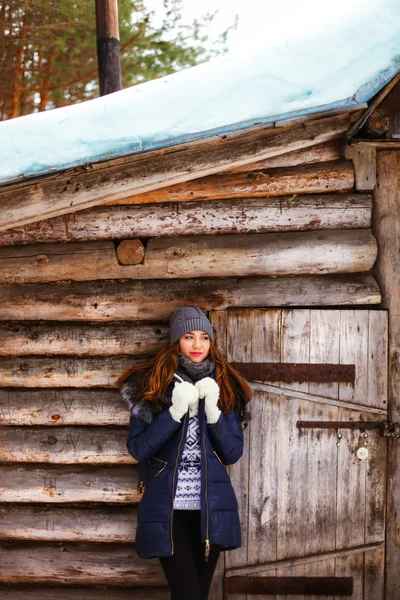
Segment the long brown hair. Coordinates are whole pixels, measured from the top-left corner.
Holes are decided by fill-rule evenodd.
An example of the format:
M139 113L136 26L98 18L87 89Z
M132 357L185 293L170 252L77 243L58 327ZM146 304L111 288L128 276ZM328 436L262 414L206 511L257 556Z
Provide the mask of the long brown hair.
M119 377L117 384L120 389L125 380L129 375L143 371L142 384L140 396L143 401L150 401L156 403L160 400L166 401L166 391L174 376L175 372L179 365L178 356L180 350L179 340L174 344L164 348L148 361L132 366ZM230 365L215 345L210 341L209 357L215 362L215 380L220 388L220 397L219 402L223 413L229 413L234 409L235 401L235 392L240 391L248 403L252 398L252 390L241 374Z

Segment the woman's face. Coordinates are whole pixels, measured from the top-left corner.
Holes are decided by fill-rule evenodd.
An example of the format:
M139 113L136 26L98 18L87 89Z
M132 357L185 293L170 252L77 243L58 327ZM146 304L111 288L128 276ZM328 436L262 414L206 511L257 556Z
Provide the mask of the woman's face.
M183 335L180 339L180 350L185 357L189 359L194 363L200 363L208 356L211 342L208 334L199 330L193 330Z

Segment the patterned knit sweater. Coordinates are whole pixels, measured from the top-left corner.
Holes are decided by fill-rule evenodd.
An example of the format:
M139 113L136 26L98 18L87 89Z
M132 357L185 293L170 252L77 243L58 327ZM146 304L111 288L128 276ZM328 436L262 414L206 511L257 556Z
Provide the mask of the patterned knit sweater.
M174 509L187 510L200 510L201 476L201 457L200 428L197 409L189 419L186 438L180 463L178 467L178 476L176 492L173 505ZM182 376L188 375L184 378L191 382L195 382L204 377L209 376L216 366L209 356L201 363L194 364L181 353L179 353L179 364L183 370Z
M181 460L178 469L178 477L176 493L174 500L174 509L193 510L200 509L201 473L200 469L201 459L200 434L200 429L198 413L189 419L186 439Z

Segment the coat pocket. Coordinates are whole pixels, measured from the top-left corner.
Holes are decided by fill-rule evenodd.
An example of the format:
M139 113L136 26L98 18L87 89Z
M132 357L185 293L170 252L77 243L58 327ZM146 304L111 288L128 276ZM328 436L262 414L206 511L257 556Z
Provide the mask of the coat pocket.
M226 468L226 465L223 463L218 455L214 449L213 452L222 466L225 468Z
M168 463L168 462L163 460L156 457L153 457L149 460L154 460L160 462L158 463L163 463L163 465L154 475L154 477L157 477L166 467ZM159 466L161 466L160 464Z

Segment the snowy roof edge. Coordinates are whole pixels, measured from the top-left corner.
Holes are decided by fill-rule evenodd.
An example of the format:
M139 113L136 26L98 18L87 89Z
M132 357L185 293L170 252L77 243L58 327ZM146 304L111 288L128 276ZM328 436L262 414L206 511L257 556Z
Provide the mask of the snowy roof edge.
M132 144L127 144L125 140L111 151L64 163L61 170L59 165L45 169L40 172L19 175L14 177L0 176L0 186L36 179L65 171L74 167L78 168L87 165L106 161L111 159L137 155L145 152L167 148L190 142L194 142L221 135L259 128L265 125L295 119L321 113L327 113L335 111L354 109L370 100L390 82L400 71L400 62L392 64L381 72L372 80L364 84L351 96L334 102L264 117L256 120L252 119L238 122L227 125L198 132L179 135L165 139L147 141L142 139L140 145L136 140L132 140Z

